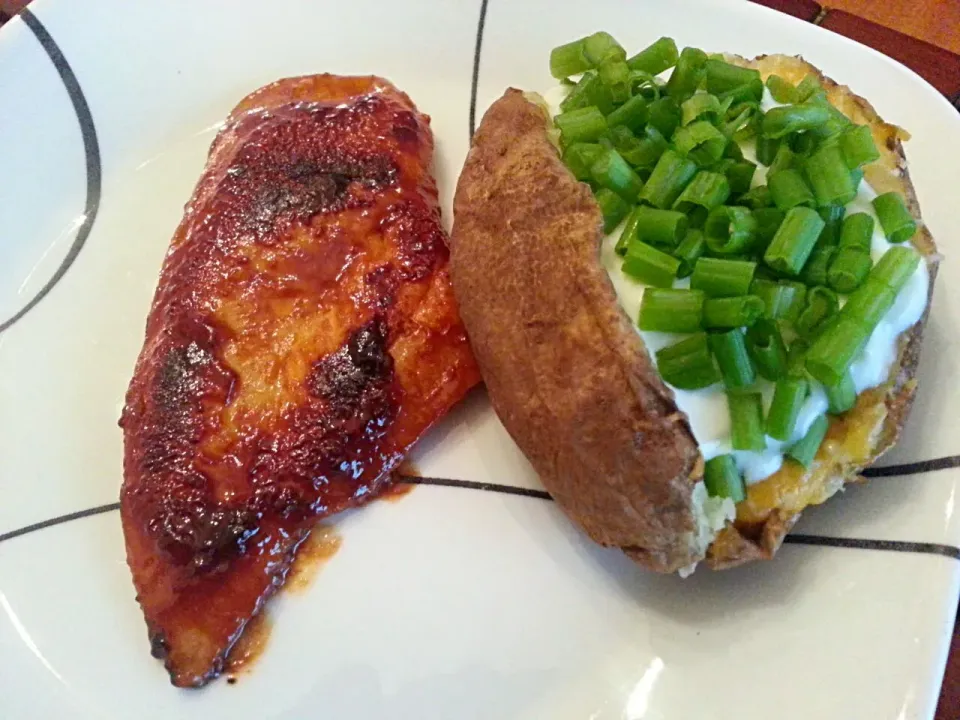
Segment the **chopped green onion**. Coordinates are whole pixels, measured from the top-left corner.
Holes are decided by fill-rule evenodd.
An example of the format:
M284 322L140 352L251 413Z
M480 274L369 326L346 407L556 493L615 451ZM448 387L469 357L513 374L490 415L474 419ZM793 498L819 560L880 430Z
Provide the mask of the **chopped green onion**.
M824 329L825 325L839 310L839 303L837 295L828 288L819 286L808 289L806 304L795 324L797 333L802 337L809 340L815 337L820 331Z
M747 160L741 160L732 163L725 171L732 194L739 195L749 191L757 165ZM736 143L731 142L730 144L736 147Z
M765 250L772 240L783 221L785 213L775 208L766 207L754 210L753 215L757 223L757 229L756 233L758 250Z
M805 102L817 91L822 89L820 84L816 76L812 74L807 74L795 88L796 98L796 102L801 103Z
M815 247L811 254L800 275L800 280L809 286L823 286L827 285L827 275L830 264L837 251L837 247L833 246L825 245L823 246Z
M593 142L599 139L607 130L606 120L596 105L573 110L559 114L554 119L554 123L561 132L561 138L564 145L568 145L575 142Z
M843 155L848 167L852 170L873 162L879 159L880 155L875 145L870 127L866 125L854 125L845 130L840 136L839 142Z
M705 239L701 230L689 229L685 237L674 251L673 255L681 262L677 272L677 278L685 278L690 276L693 271L694 265L704 252L705 246Z
M601 113L606 115L612 111L614 106L612 95L609 88L601 81L596 72L590 71L585 73L578 83L561 103L560 107L561 113L592 106L597 107Z
M591 167L591 175L598 186L607 188L617 193L626 200L630 202L635 201L643 187L643 182L629 164L616 150L606 149L598 158Z
M850 294L863 283L872 266L872 260L869 252L859 248L841 246L836 255L831 262L827 274L828 285L837 292L843 294Z
M753 451L763 451L766 447L763 428L763 418L762 397L759 392L737 392L727 394L728 408L731 424L731 443L734 450Z
M632 241L639 240L638 229L640 221L643 216L639 211L642 206L635 206L629 213L626 218L623 229L615 245L615 253L621 256L625 255L630 242Z
M920 255L908 246L890 248L880 259L869 276L870 281L883 283L897 294L901 290L918 266L920 261Z
M804 437L788 450L788 455L799 463L805 468L809 468L812 464L829 427L829 421L825 415L821 415L814 420Z
M781 143L772 162L769 167L769 173L772 173L793 167L795 163L796 156L787 143Z
M631 70L644 72L653 75L657 75L672 67L677 63L679 56L677 47L674 40L669 37L662 37L626 61Z
M864 176L864 172L862 168L858 168L851 171L851 182L855 190L858 190Z
M695 93L701 82L704 72L704 66L707 60L707 56L702 50L688 46L681 52L676 65L666 85L665 92L670 96L681 102Z
M708 211L723 204L730 195L730 187L726 177L722 174L706 171L699 171L673 204L674 209L686 213L697 207L701 207Z
M766 166L772 165L781 143L780 139L776 138L768 138L764 136L758 136L756 143L756 155L758 162Z
M727 388L735 389L745 387L752 384L755 380L755 372L746 348L744 334L738 327L724 332L711 333L708 337L709 344L716 360Z
M769 189L766 185L761 185L751 189L742 196L739 200L739 204L750 208L754 210L772 206L773 202Z
M841 248L851 248L869 252L875 224L872 216L866 213L861 212L846 216L843 221L840 236L839 244Z
M630 84L633 94L639 95L645 98L649 103L660 99L662 82L653 75L637 70L630 70Z
M729 498L735 503L742 502L746 497L746 491L743 478L738 469L733 456L729 454L713 457L705 463L704 472L704 483L709 496L714 497Z
M601 188L595 194L595 199L600 208L603 219L603 230L604 234L608 234L614 230L627 215L630 211L630 205L625 201L616 193L606 188Z
M790 134L787 138L790 147L793 152L799 155L808 155L817 147L818 141L818 137L812 132L809 131L805 132L798 132Z
M709 298L703 303L702 323L705 328L712 329L727 329L751 326L756 322L764 311L764 305L761 299L752 295L718 298Z
M647 288L643 293L638 321L638 326L641 330L678 333L689 333L701 331L704 303L704 293L696 290Z
M791 104L797 102L797 88L792 84L777 75L773 74L768 77L766 81L766 85L775 101L782 104Z
M765 263L782 274L798 275L811 253L824 224L817 212L807 207L793 207L787 213L784 220L764 254Z
M587 59L595 66L599 65L605 61L618 59L626 61L626 53L622 46L607 32L599 31L583 39L583 52Z
M668 208L674 203L688 183L692 180L697 171L697 167L695 163L683 157L673 150L667 150L660 157L639 197L641 201L662 209Z
M881 282L868 277L867 281L860 286L849 298L842 311L844 317L856 322L872 331L891 308L898 294Z
M591 68L592 64L584 53L584 38L557 47L552 50L550 56L550 73L555 78L560 79L581 73Z
M742 150L740 146L737 142L731 141L726 146L724 151L723 158L739 161L743 161L744 159Z
M846 209L844 205L835 204L822 207L817 211L825 222L825 226L817 240L817 247L826 246L835 246L840 242L842 225L845 217Z
M709 122L705 121L698 121L691 124L677 129L673 137L673 142L680 153L689 157L702 167L708 166L720 160L728 140L721 131Z
M916 231L917 224L906 207L902 196L896 192L889 192L879 195L873 199L872 203L884 232L888 240L893 243L902 243L912 238Z
M598 67L598 75L602 83L608 87L615 103L623 103L629 99L631 86L630 71L624 59L612 57L602 61Z
M780 138L795 132L815 129L825 124L830 118L830 113L828 109L822 106L813 104L801 104L797 105L789 105L772 108L765 113L761 126L763 136L770 138Z
M721 105L719 99L715 96L708 93L697 93L681 103L681 125L688 125L697 120L705 120L715 124L718 120L721 112Z
M629 242L625 259L622 265L622 271L627 275L648 285L659 287L671 287L680 263L677 259L647 244L637 241Z
M665 382L680 389L691 390L707 387L719 381L721 376L714 363L705 333L696 333L674 344L659 350L655 353L657 367L660 375Z
M642 96L637 95L632 97L615 110L608 114L607 119L607 123L609 127L626 126L632 130L639 131L646 124L648 115L647 102Z
M591 168L604 151L600 145L591 143L572 143L563 151L563 162L579 181L592 181Z
M678 102L673 97L665 96L649 104L648 123L656 129L665 137L672 137L675 131L680 124L681 116L680 108Z
M787 376L796 379L806 379L806 370L805 366L806 358L806 353L809 348L809 343L800 338L796 338L789 347L787 363Z
M761 279L755 279L750 286L750 293L760 298L764 305L763 317L773 320L788 320L792 315L798 315L802 308L806 292L806 287L798 283L779 282Z
M732 105L725 115L725 121L722 128L725 135L738 142L742 142L756 135L760 119L760 110L758 102L746 101Z
M621 154L630 164L637 168L652 169L668 147L668 142L658 130L651 125L647 125L643 132L643 136L629 149L621 149Z
M751 97L758 102L762 99L763 85L759 71L730 64L720 59L710 58L704 64L707 92L716 94L724 93L747 86Z
M845 204L853 200L857 192L849 169L839 148L835 146L828 146L822 148L804 162L804 171L812 189L818 205Z
M786 371L787 359L786 349L776 322L768 319L759 319L746 331L745 340L748 353L761 377L771 381L775 381L782 377Z
M798 206L815 207L815 200L813 194L800 172L793 169L784 169L768 173L767 180L771 195L777 208L785 212L790 209Z
M669 210L663 210L641 205L634 210L631 217L635 217L637 221L635 235L640 241L655 245L671 248L676 247L685 236L687 232L687 217L681 212Z
M708 249L719 255L732 255L739 254L749 249L755 238L757 227L757 222L748 208L736 206L719 206L711 210L707 218L704 228L704 232Z
M767 417L765 430L767 435L777 440L786 441L792 437L799 415L807 396L808 390L808 382L803 378L784 377L777 381Z
M806 353L806 368L813 377L825 385L832 385L838 383L863 348L869 338L870 330L840 314L836 321L830 324L817 338Z
M743 295L747 294L756 268L756 262L710 258L701 257L695 263L691 279L691 288L703 290L708 297L727 297Z
M829 413L838 414L848 411L855 405L857 396L855 386L849 370L844 375L838 384L824 386L827 396Z

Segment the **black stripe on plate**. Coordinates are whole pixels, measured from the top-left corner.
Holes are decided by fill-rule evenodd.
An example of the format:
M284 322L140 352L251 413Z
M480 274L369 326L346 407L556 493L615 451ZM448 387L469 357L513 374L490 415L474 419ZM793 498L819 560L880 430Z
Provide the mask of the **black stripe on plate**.
M487 8L488 0L482 0L480 9L473 64L471 87L471 95L469 113L469 125L470 137L472 138L475 132L476 116L476 102L479 74L481 53Z
M72 521L117 510L119 509L120 503L110 503L112 504L103 505L60 516L20 528L6 533L0 534L0 542L13 539L30 533L52 527Z
M841 548L878 550L909 553L932 554L960 560L960 548L943 544L901 541L890 541L855 538L843 538L828 536L818 536L799 534L790 534L784 539L785 543L801 545Z
M911 463L867 468L860 473L865 477L872 478L884 477L903 476L926 473L946 469L960 467L960 456L950 456Z
M500 484L439 478L429 478L413 476L399 475L398 481L406 484L451 487L507 494L546 500L552 500L551 496L545 491Z
M47 30L30 10L24 8L18 15L34 34L56 69L68 93L79 123L84 146L86 165L86 197L83 221L69 250L54 274L35 296L12 317L0 324L0 334L23 317L41 301L62 278L76 259L91 232L99 208L101 193L101 163L100 152L92 114L78 81L63 53Z

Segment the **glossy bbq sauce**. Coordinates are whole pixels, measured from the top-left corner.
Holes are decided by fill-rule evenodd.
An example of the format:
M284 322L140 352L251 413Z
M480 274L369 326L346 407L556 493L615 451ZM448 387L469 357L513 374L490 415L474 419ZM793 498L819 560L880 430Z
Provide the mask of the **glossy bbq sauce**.
M226 675L228 684L235 684L240 676L248 673L267 647L272 627L272 621L264 609L252 618L244 631L229 653L224 664L224 674Z
M341 547L342 539L336 528L329 525L318 524L307 539L301 546L287 576L285 591L291 593L300 594L308 590L324 565L334 556Z

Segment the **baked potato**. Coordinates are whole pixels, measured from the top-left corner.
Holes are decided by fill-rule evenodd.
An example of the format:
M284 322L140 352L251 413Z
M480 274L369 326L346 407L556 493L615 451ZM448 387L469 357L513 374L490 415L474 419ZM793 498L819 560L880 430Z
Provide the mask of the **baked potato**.
M903 426L915 393L919 350L938 260L933 240L921 221L911 241L929 269L928 297L922 318L897 339L896 359L884 383L860 393L852 409L829 418L829 429L809 468L789 460L767 478L749 485L733 513L730 500L708 496L703 482L705 459L686 414L678 407L673 390L662 380L634 322L623 310L599 255L604 235L602 214L590 186L577 180L561 159L554 126L541 96L511 88L487 110L474 137L455 194L450 270L460 310L494 409L565 514L599 544L619 548L641 566L660 572L685 571L703 559L714 569L772 557L804 508L824 502L894 444ZM864 178L877 193L900 192L914 219L921 215L900 142L908 137L902 129L884 122L868 102L798 57L771 55L749 60L727 54L726 62L758 70L765 81L773 73L794 84L813 74L831 103L853 122L869 126L880 158L864 168Z

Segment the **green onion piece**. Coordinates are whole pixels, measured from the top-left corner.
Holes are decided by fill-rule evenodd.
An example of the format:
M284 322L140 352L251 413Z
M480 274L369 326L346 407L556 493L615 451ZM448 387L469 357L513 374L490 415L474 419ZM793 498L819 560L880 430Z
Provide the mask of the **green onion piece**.
M756 135L760 119L760 109L759 104L753 101L744 101L732 105L725 114L725 121L722 128L724 134L736 142L742 142Z
M663 210L641 205L634 210L631 217L636 217L637 222L635 235L641 242L672 248L676 247L685 236L687 232L687 217L681 212L669 210Z
M830 118L830 113L828 109L822 106L813 104L800 104L798 105L789 105L772 108L765 113L761 126L761 131L764 136L770 138L780 138L795 132L815 129L826 123Z
M677 272L677 278L687 278L692 274L694 266L703 253L706 245L704 236L700 230L694 229L689 229L685 237L673 252L673 255L681 262Z
M630 205L625 201L616 193L606 188L601 188L595 194L595 199L600 208L603 220L603 233L608 234L614 230L627 215L630 210Z
M613 98L609 88L601 81L596 72L590 71L585 73L578 83L561 103L560 107L561 113L592 106L596 107L605 115L611 112L614 107Z
M865 345L870 335L870 330L856 322L848 319L842 313L838 319L827 327L812 344L806 354L806 369L816 379L825 385L833 385L839 383Z
M640 71L630 70L630 84L632 93L644 97L649 103L660 99L662 82L653 75Z
M632 97L619 107L607 116L607 123L609 127L625 126L633 130L637 131L641 130L646 123L648 115L647 102L642 96L637 95Z
M692 180L697 171L697 165L692 161L683 157L673 150L667 150L661 156L639 196L640 201L662 209L668 208L674 203L688 183Z
M835 146L827 146L819 150L805 161L804 170L819 207L834 204L845 204L853 200L857 192L848 167L839 148Z
M814 420L804 437L790 448L787 454L807 469L811 466L829 427L829 421L825 415L821 415Z
M889 192L879 195L873 199L872 203L880 222L882 228L888 240L893 243L902 243L912 238L916 231L917 224L906 207L902 196L896 192Z
M748 207L754 210L772 206L773 202L769 189L766 185L761 185L751 189L740 197L738 204Z
M762 397L759 392L736 392L727 394L728 408L731 424L731 443L734 450L761 451L766 448L763 427L763 418Z
M626 200L630 202L635 201L643 187L643 182L629 164L616 150L606 149L598 158L591 167L591 175L598 186L607 188L617 193Z
M670 138L679 126L681 118L681 112L678 102L673 97L665 96L649 104L648 123L656 129L666 138Z
M888 287L896 294L901 290L918 266L920 261L920 255L908 246L891 248L885 252L869 275L869 281L882 284Z
M630 99L631 81L630 71L624 59L610 58L601 63L598 67L598 75L602 83L608 87L615 103L622 103Z
M562 159L564 163L579 181L592 181L591 168L604 151L600 145L591 143L572 143L564 150Z
M827 285L827 275L830 264L837 251L837 247L826 245L815 248L811 254L800 275L800 280L808 286L823 286Z
M825 225L817 241L817 247L826 246L836 246L840 242L842 226L845 216L846 209L844 205L828 205L819 209L818 212L825 223Z
M651 125L647 125L637 143L630 148L620 149L621 153L626 160L636 168L652 169L668 147L668 142L658 130Z
M797 102L797 90L795 86L778 75L773 74L768 77L766 81L766 85L775 101L782 104L791 104Z
M752 162L745 160L741 160L732 163L725 171L732 194L740 195L749 191L757 166ZM730 145L736 145L734 142Z
M689 333L701 331L705 295L698 290L648 288L643 293L637 326L642 330L679 333Z
M896 298L896 293L882 282L869 278L851 295L843 308L843 316L867 328L872 332L890 309Z
M764 262L778 272L794 276L799 274L811 253L824 224L817 212L807 207L793 207L787 213L782 224L764 254Z
M808 155L818 146L818 137L812 132L799 132L791 134L786 138L792 151L799 155Z
M746 497L746 491L743 478L738 469L733 456L729 454L717 456L707 461L704 468L704 483L709 496L714 497L729 498L735 503L742 502Z
M759 318L764 311L764 303L760 298L752 295L721 298L709 298L703 303L702 326L709 329L727 329L752 326Z
M840 137L839 142L846 163L851 170L873 162L879 159L880 155L875 145L870 127L866 125L854 125L844 130Z
M772 173L793 167L796 160L796 156L787 143L781 142L773 161L769 167L769 172Z
M840 235L839 244L841 248L854 248L869 253L875 224L872 216L866 213L861 212L846 216L843 221Z
M677 129L673 137L673 142L680 153L689 157L702 167L706 167L720 160L728 140L715 126L706 121L699 121Z
M757 222L748 208L736 206L719 206L711 210L707 218L704 228L704 232L708 249L719 255L732 255L739 254L747 250L752 244L755 238L757 227Z
M848 411L855 405L857 396L855 386L850 372L848 371L843 377L840 382L834 385L828 385L824 387L828 400L828 408L830 413L839 414Z
M721 105L719 99L715 96L708 93L697 93L681 103L681 125L687 125L697 120L705 120L715 124L719 118L721 111Z
M653 75L657 75L672 67L678 62L679 54L675 41L669 37L662 37L626 61L631 70L644 72Z
M667 83L665 90L666 94L681 102L695 93L701 82L707 57L703 51L692 47L686 47L680 54L676 66Z
M757 296L764 304L764 317L773 320L788 319L793 312L797 316L802 308L806 292L806 287L798 283L779 282L762 279L756 279L751 283L750 290L751 294Z
M791 344L788 351L787 370L787 376L796 379L806 379L806 370L805 366L806 358L806 353L809 348L809 343L800 338L796 338Z
M815 207L815 200L813 194L800 172L793 169L784 169L768 173L767 180L771 195L777 208L785 212L790 209L798 206Z
M747 350L759 375L767 380L776 381L786 373L787 359L786 349L776 322L768 319L758 319L746 332L745 339Z
M632 143L637 142L637 139L632 130L625 125L609 126L609 116L608 118L608 136L612 141L613 148L619 151L621 147L630 147Z
M709 344L719 367L726 387L733 389L745 387L752 384L755 380L755 371L747 351L744 334L738 327L724 332L710 333L708 337Z
M767 207L758 209L753 211L753 216L757 224L756 239L757 241L755 245L759 250L765 250L772 240L783 221L785 213L775 208L771 208Z
M723 157L725 159L731 159L737 161L743 161L744 159L742 150L739 144L735 141L731 141L725 146Z
M699 171L673 204L674 209L687 214L697 206L709 211L723 204L730 195L730 188L726 175L708 171Z
M629 213L626 218L623 229L615 245L615 253L621 256L625 255L630 242L639 240L638 230L640 221L643 216L639 211L642 206L635 206Z
M872 260L869 252L855 247L841 247L831 262L827 274L828 285L837 292L843 294L850 294L864 282L872 266Z
M657 367L660 375L665 382L680 389L691 390L707 387L719 381L721 376L714 363L705 333L696 333L670 346L663 348L655 353Z
M701 257L695 263L691 279L691 288L703 290L708 297L727 297L743 295L747 294L756 268L756 262Z
M709 58L704 65L707 92L716 94L723 93L746 86L749 88L751 96L758 102L762 99L763 85L759 71L730 64L720 59Z
M807 396L808 390L808 382L803 378L784 377L777 381L766 421L765 431L768 436L780 441L787 441L792 437L799 415Z
M565 146L575 142L595 142L608 130L606 120L596 105L573 110L559 114L554 119L554 123L561 132L561 140Z
M805 102L817 91L822 89L816 76L812 74L807 74L795 88L796 98L796 102L801 103Z
M864 172L862 168L858 168L851 171L851 182L855 190L858 190L864 176Z
M812 339L824 328L826 323L839 311L839 304L837 295L827 287L817 286L809 289L805 307L796 322L795 329L800 336L808 340Z
M626 53L622 46L607 32L599 31L583 39L583 53L593 66L597 66L606 61L619 59L625 61Z
M768 138L761 135L757 138L756 145L756 155L758 162L765 166L771 165L781 144L781 140L777 138Z
M671 287L680 263L677 259L651 246L638 241L629 243L626 255L621 270L627 275L648 285L659 287Z
M584 72L593 66L584 53L584 38L554 48L550 55L550 71L553 78L561 79Z

